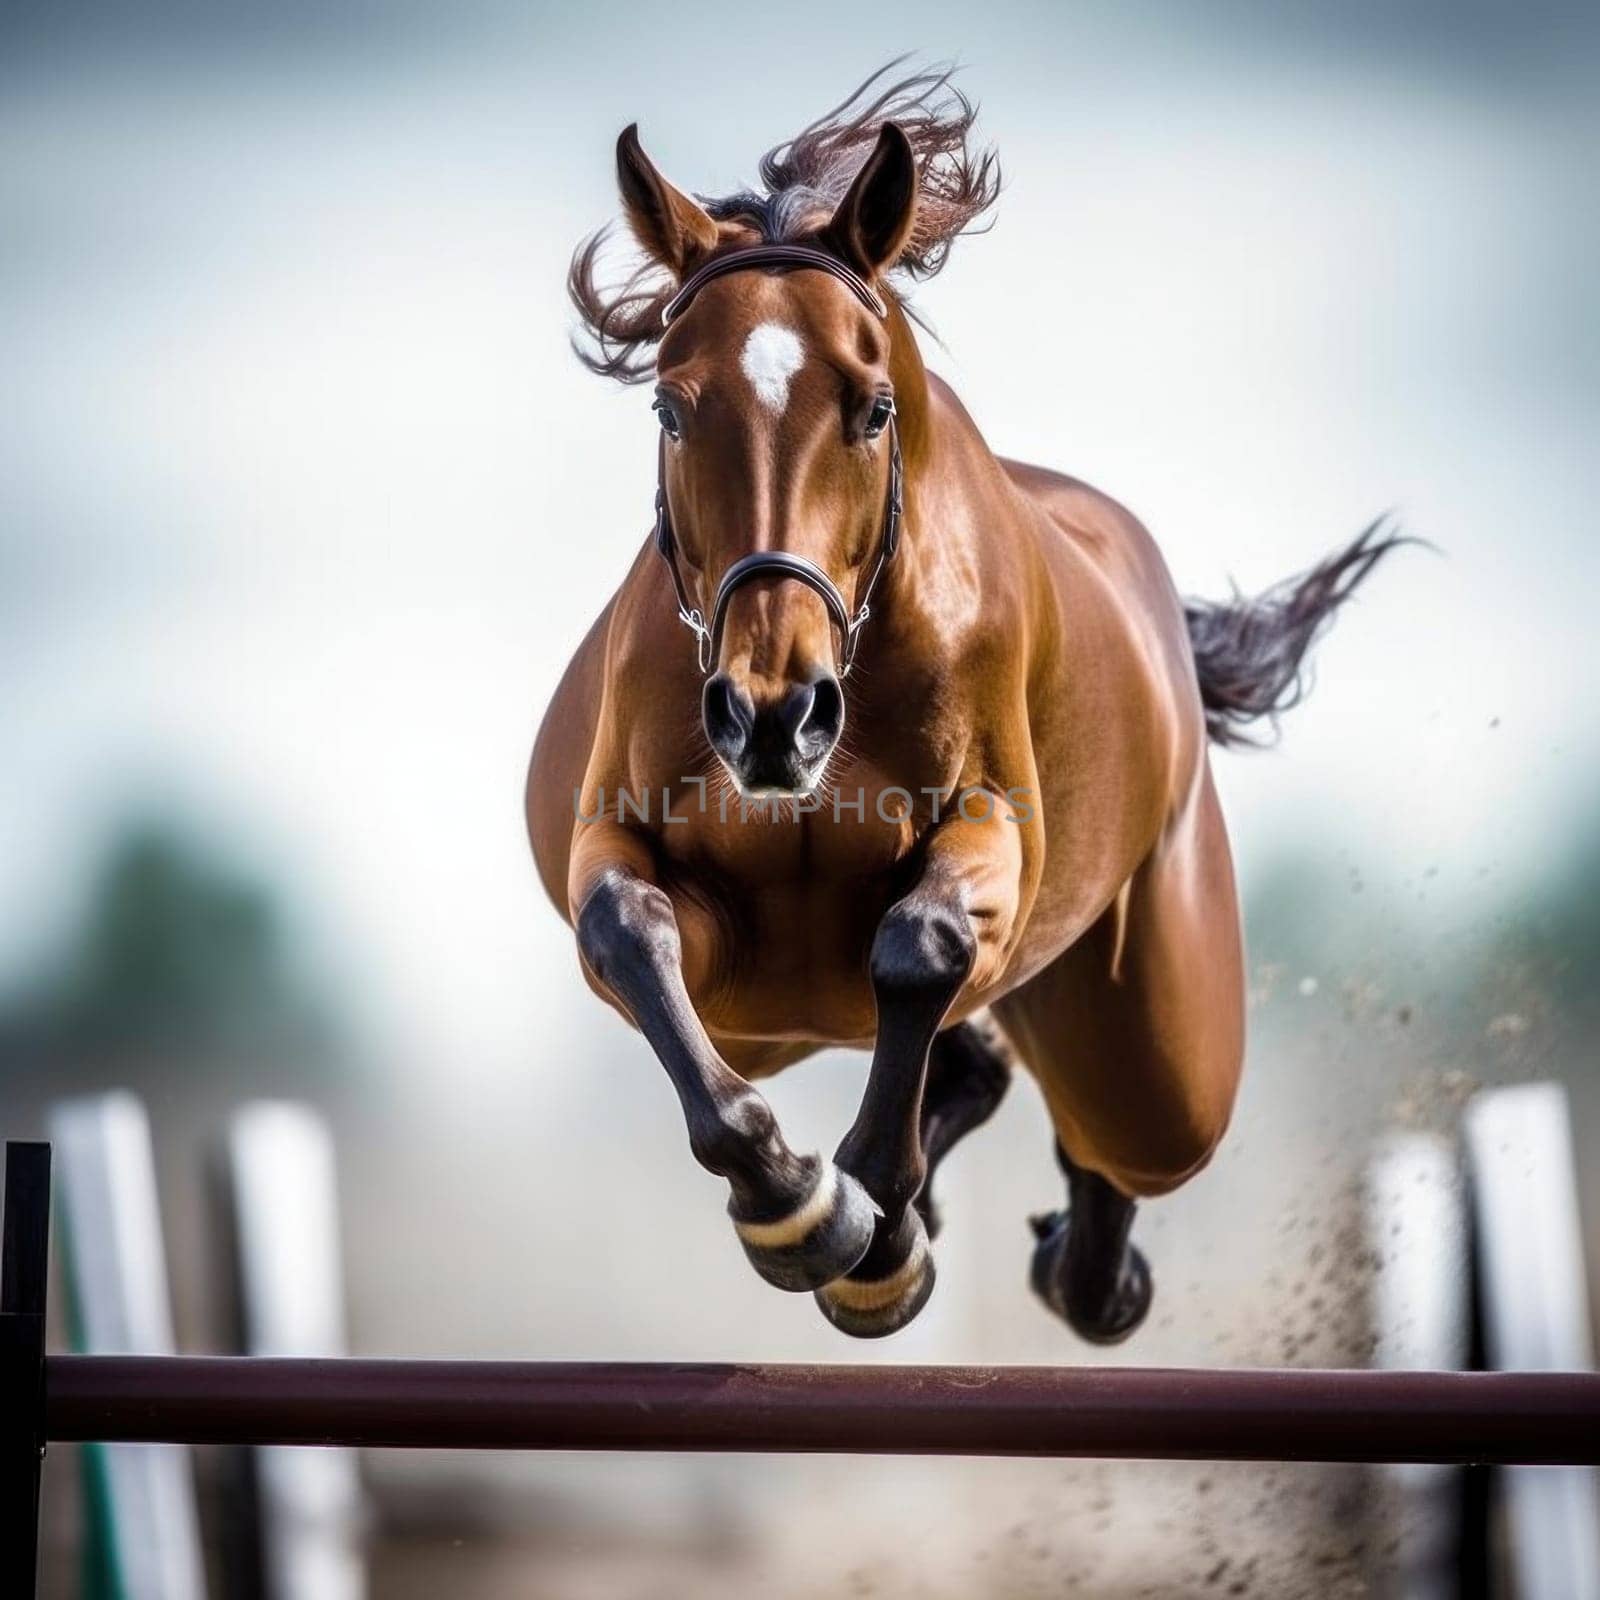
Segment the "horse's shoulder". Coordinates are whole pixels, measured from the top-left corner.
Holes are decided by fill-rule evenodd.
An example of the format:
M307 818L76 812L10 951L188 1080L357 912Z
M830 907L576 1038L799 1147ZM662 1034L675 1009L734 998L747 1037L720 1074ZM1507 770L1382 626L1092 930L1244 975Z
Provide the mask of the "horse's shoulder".
M657 551L653 537L641 544L629 567L575 651L563 682L583 683L597 710L603 691L626 696L660 681L675 664L688 663L691 670L695 659L694 641L679 622L670 576ZM591 709L589 699L584 698L585 711ZM591 715L586 724L592 729L595 723Z
M536 866L546 892L564 916L567 912L566 881L572 830L568 796L581 786L590 755L592 732L599 718L604 678L604 654L615 599L608 602L575 650L547 706L532 751L525 787L525 817Z
M571 655L542 718L530 762L528 800L530 828L539 820L540 831L564 836L571 809L543 817L539 797L554 793L568 796L583 780L598 740L608 725L605 711L607 696L630 703L637 699L640 684L648 681L651 652L656 652L658 681L669 647L681 645L677 637L659 639L651 626L655 604L661 597L651 588L657 562L652 543L647 542L639 551L626 576L601 607ZM541 873L547 864L540 858Z

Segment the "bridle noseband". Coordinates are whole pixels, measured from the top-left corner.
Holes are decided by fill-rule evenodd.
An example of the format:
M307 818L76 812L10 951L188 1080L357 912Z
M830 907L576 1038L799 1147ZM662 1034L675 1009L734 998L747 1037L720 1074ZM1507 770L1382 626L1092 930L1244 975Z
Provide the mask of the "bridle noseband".
M896 417L891 400L887 429L890 452L890 475L877 558L859 591L860 602L852 614L840 590L823 568L805 556L785 551L755 551L735 562L722 576L708 620L691 602L680 570L666 489L666 437L663 433L658 453L658 479L655 502L655 544L673 579L680 621L696 635L700 671L706 674L717 657L727 609L735 591L755 578L769 576L800 581L819 595L843 638L838 671L842 679L850 672L875 588L898 547L903 509L903 467ZM688 278L662 311L663 326L670 325L708 282L730 272L761 268L778 270L804 268L824 271L845 284L862 304L882 319L889 315L883 297L838 258L812 247L790 244L769 244L738 251L706 263Z

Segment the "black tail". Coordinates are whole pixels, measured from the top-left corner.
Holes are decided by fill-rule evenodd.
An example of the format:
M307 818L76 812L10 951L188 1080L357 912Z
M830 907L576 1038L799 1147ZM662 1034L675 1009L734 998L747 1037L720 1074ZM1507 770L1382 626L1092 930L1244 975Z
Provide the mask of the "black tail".
M1321 629L1385 555L1401 544L1411 542L1380 517L1349 544L1304 573L1283 581L1253 599L1238 595L1223 604L1187 599L1185 607L1209 738L1223 747L1263 743L1246 732L1249 725L1265 717L1275 732L1277 715L1299 703L1307 688L1304 673L1306 655Z

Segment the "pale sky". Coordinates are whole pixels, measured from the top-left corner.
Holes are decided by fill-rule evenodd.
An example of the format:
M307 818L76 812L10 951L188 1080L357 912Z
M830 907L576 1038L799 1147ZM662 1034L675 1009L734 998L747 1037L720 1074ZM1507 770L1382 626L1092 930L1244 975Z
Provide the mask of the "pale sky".
M338 31L295 9L250 34L179 7L110 37L30 21L0 72L0 324L8 379L0 405L0 904L0 980L15 979L66 921L105 829L133 805L171 807L288 884L308 956L347 978L349 1008L392 1061L488 1084L521 1067L545 1030L599 1026L563 929L536 889L521 831L520 782L534 728L571 648L629 563L649 520L654 437L646 393L608 387L569 358L562 274L578 236L612 214L611 140L628 120L681 187L715 192L751 179L756 157L909 43L961 59L1007 173L997 223L917 295L949 349L929 349L998 449L1087 476L1149 522L1186 591L1258 586L1307 563L1388 507L1443 551L1399 555L1320 651L1317 689L1274 755L1217 759L1244 877L1291 848L1351 859L1396 902L1428 866L1454 916L1476 917L1529 871L1551 871L1594 811L1593 507L1600 502L1600 323L1593 176L1600 138L1583 18L1533 12L1515 32L1474 6L1416 34L1375 5L1320 21L1310 8L999 6L922 8L918 39L859 7L806 6L805 19L637 5L585 22L572 9L411 11Z

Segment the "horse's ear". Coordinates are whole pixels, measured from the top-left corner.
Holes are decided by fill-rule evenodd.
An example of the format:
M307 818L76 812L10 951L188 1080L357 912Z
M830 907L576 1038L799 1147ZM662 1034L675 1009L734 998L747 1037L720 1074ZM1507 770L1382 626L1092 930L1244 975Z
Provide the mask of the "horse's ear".
M661 175L639 144L637 124L630 124L619 136L616 149L618 182L629 226L643 249L680 278L715 247L719 236L716 223L701 206L673 186Z
M882 126L877 143L821 234L822 242L870 277L893 266L910 238L915 220L919 181L914 150L906 133L893 122Z

